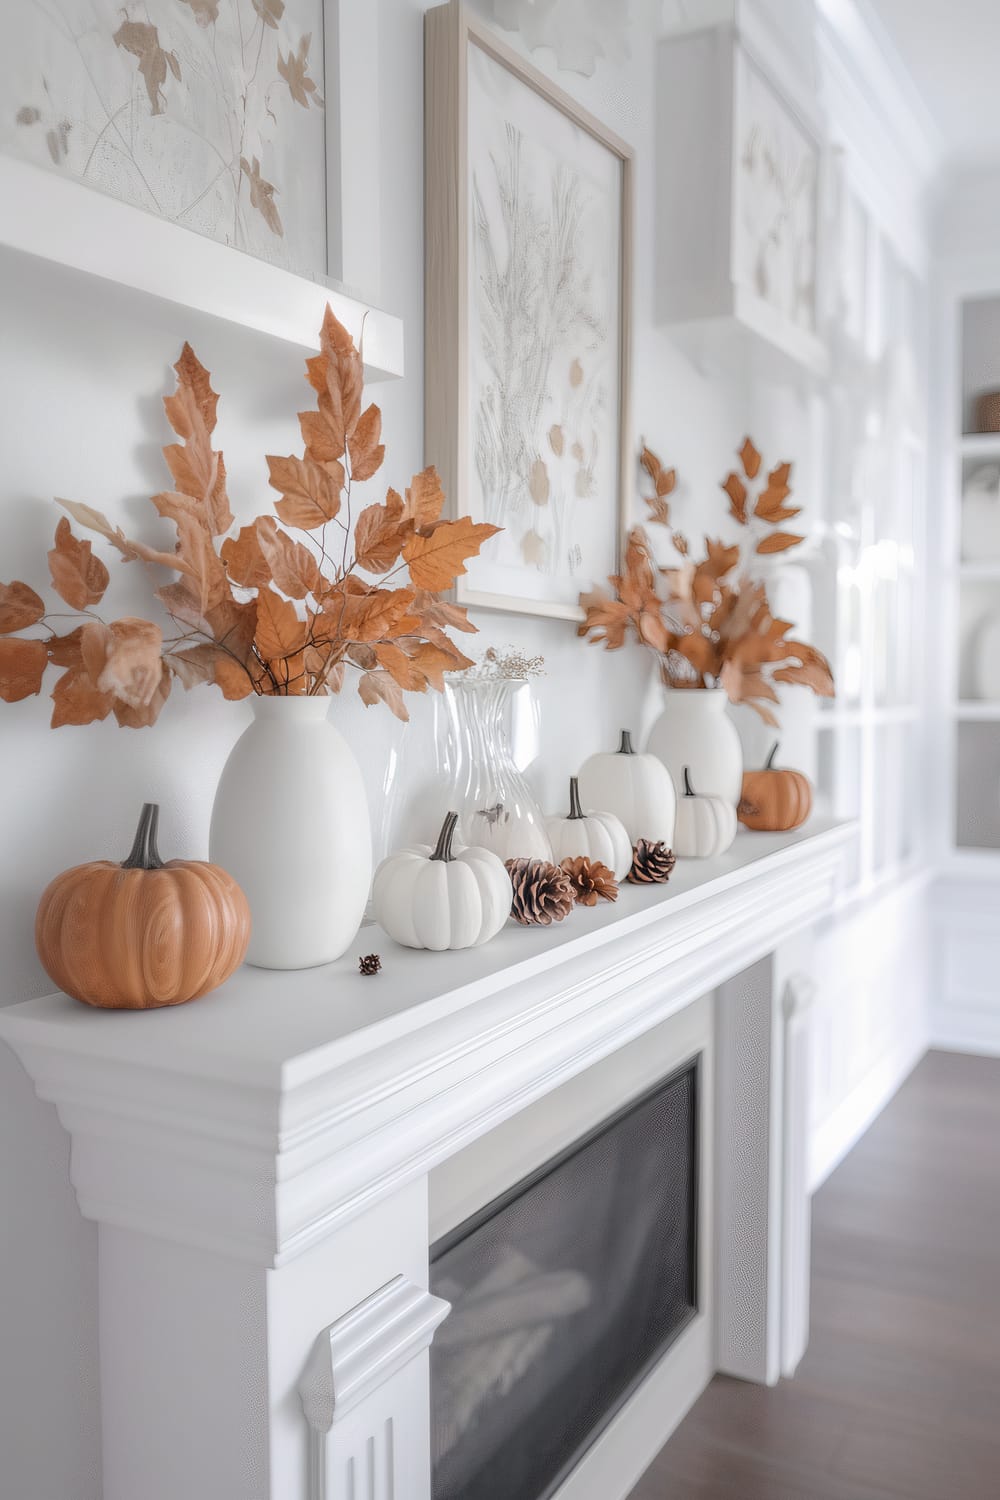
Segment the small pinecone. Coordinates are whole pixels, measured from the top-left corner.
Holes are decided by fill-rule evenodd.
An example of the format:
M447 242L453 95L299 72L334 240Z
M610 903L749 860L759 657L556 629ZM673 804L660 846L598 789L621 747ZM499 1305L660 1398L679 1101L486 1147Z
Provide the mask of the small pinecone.
M511 916L522 925L547 925L564 919L574 906L574 889L568 874L558 866L548 861L521 858L508 860L504 863L513 884L513 898Z
M358 962L359 972L363 975L375 975L381 970L381 960L379 954L373 953L364 956L360 956Z
M561 862L561 868L569 877L574 889L576 903L590 907L596 905L598 898L613 902L618 897L618 884L612 871L602 861L581 857L568 857Z
M633 848L633 863L626 879L632 883L662 883L668 880L676 862L676 858L665 842L640 839Z

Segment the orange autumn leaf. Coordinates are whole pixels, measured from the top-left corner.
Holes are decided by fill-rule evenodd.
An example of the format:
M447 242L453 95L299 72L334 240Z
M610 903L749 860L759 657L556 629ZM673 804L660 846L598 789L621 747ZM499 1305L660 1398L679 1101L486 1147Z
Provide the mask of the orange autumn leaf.
M108 626L93 620L83 627L81 641L83 661L96 689L102 693L111 693L116 700L134 709L140 709L149 705L160 683L161 673L162 632L158 624L128 616Z
M454 629L468 633L476 633L476 627L469 621L467 608L440 599L434 594L426 590L417 590L413 602L413 608L426 625L436 626L442 629Z
M40 596L26 584L16 580L8 584L0 584L0 636L26 628L37 623L45 615L45 605Z
M747 503L748 493L745 485L735 472L731 472L722 484L723 489L730 498L730 514L739 524L744 525L748 524Z
M62 667L73 667L82 665L82 625L67 634L51 636L45 643L50 664Z
M791 470L790 463L783 463L776 466L769 474L766 486L759 496L754 507L754 515L770 524L774 524L791 519L800 513L800 507L788 506L784 503L791 492L789 481Z
M114 698L112 693L99 691L87 671L82 668L69 668L57 681L51 694L54 706L50 722L53 729L66 725L79 726L106 719L113 708Z
M220 555L230 581L238 586L250 588L266 587L271 580L271 572L263 553L256 525L242 526L236 536L228 538L223 544Z
M834 682L829 662L821 652L807 644L792 640L784 643L789 656L798 658L798 664L785 665L775 671L774 677L780 681L806 686L819 696L834 697Z
M751 480L756 479L763 458L748 435L738 453L746 476Z
M17 702L40 692L44 673L48 663L48 655L44 641L2 638L0 642L0 699L9 702Z
M304 459L268 455L267 460L271 487L279 491L283 498L275 506L278 516L285 524L308 530L316 529L337 516L341 506L341 492L344 482L343 469L339 463L323 464L308 456Z
M784 551L803 542L806 539L802 535L779 531L768 534L757 543L756 551L760 554L771 554Z
M200 516L211 536L224 534L234 522L226 490L226 472L222 454L211 449L211 435L215 428L218 397L211 387L209 373L200 362L189 344L185 343L175 367L177 387L174 393L164 398L164 406L169 422L184 443L168 445L163 451L178 491L199 501Z
M300 425L308 456L318 463L340 460L359 420L363 378L362 361L350 335L327 305L320 337L320 353L307 361L308 378L318 397L318 411L299 413Z
M390 570L398 560L403 542L410 529L403 522L403 501L397 492L390 488L384 505L376 503L365 508L358 516L354 534L354 542L357 565L371 573L382 574Z
M415 594L410 587L396 590L377 589L361 594L332 595L324 603L324 610L341 640L363 642L393 637L401 633L409 617L408 613Z
M655 495L644 497L650 512L649 521L666 526L670 525L670 510L666 497L673 492L676 484L676 469L666 469L656 454L644 445L640 457L640 463L654 483Z
M160 677L148 699L139 705L135 705L116 697L113 707L114 716L121 727L138 728L151 727L156 721L170 694L172 683L172 675L169 665L164 661L161 665Z
M418 664L395 644L391 642L379 642L373 648L376 659L380 666L389 672L403 690L425 692L427 687L427 677Z
M398 718L405 722L410 718L403 698L403 690L395 679L387 672L382 670L364 672L359 681L359 693L366 706L371 706L379 702L384 702Z
M449 643L441 645L431 641L422 641L407 651L413 662L431 685L439 691L444 691L444 672L467 669L473 665L471 660Z
M381 413L379 407L373 403L361 414L350 440L350 466L352 481L362 482L372 477L382 465L385 450L380 441L381 433Z
M426 528L437 522L441 514L445 498L438 473L434 466L429 466L413 477L410 487L406 491L406 500L403 514L405 519L412 522L417 528Z
M64 601L76 610L83 610L100 602L110 581L108 569L100 558L94 556L90 541L81 541L73 536L69 521L64 517L56 525L55 544L48 554L51 579L54 587Z
M501 529L489 523L475 523L466 515L458 520L438 523L430 534L416 533L409 537L403 546L402 554L408 565L411 579L417 587L438 591L451 587L456 577L466 573L465 561L478 554L484 543Z
M279 590L292 598L301 599L319 588L321 575L315 554L303 544L292 539L272 517L264 516L257 519L256 528L262 553L274 583Z
M298 615L293 604L276 593L270 588L259 589L257 596L257 622L255 640L263 660L269 663L301 651L307 642L308 633L306 624Z

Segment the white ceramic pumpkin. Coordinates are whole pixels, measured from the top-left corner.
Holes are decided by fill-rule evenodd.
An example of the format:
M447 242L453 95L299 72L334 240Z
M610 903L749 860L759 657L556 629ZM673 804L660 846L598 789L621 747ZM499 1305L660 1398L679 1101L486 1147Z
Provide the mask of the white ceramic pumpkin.
M615 815L623 825L632 845L641 838L673 844L676 796L670 773L656 755L635 753L629 731L622 730L619 751L592 755L579 770L579 787L584 806L603 809Z
M567 858L584 857L604 863L620 881L627 874L632 862L632 843L622 822L613 813L584 811L580 799L578 777L570 777L570 809L567 815L546 818L546 827L553 850L553 861L557 864Z
M692 787L689 768L683 769L683 795L678 799L675 835L673 849L676 855L686 857L711 858L726 852L732 844L737 831L737 816L735 806L725 798L696 793Z
M511 913L512 883L501 859L490 851L474 847L452 849L458 814L448 812L436 845L412 846L384 859L377 869L373 885L373 906L376 919L388 934L404 946L442 951L460 949L485 943L499 932Z

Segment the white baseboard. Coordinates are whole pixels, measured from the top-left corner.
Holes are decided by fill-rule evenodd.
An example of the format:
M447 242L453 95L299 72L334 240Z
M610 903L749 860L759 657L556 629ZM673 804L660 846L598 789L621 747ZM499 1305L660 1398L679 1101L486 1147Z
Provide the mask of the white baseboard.
M928 1044L927 1036L921 1031L879 1060L830 1116L813 1130L810 1154L809 1191L814 1193L849 1152L889 1102L926 1052Z
M995 1013L972 1007L964 1011L959 1000L952 1008L931 1015L931 1047L939 1050L995 1056L1000 1056L1000 995L998 995L998 1007Z

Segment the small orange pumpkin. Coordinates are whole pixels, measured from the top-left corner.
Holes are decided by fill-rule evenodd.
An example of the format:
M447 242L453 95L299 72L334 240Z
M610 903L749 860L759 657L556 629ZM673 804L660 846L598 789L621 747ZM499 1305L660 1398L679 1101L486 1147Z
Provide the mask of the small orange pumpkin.
M159 810L156 804L144 804L131 853L124 862L99 861L76 866L55 877L42 895L35 921L36 948L46 972L62 991L94 1007L120 1009L149 1009L189 1002L222 984L244 960L250 935L250 911L244 892L224 870L205 861L161 861L155 844Z
M741 800L738 809L739 819L747 828L758 831L790 831L802 825L809 816L812 805L812 791L810 783L804 774L794 770L776 767L774 763L778 748L777 742L773 747L763 768L757 771L746 771L743 776Z

